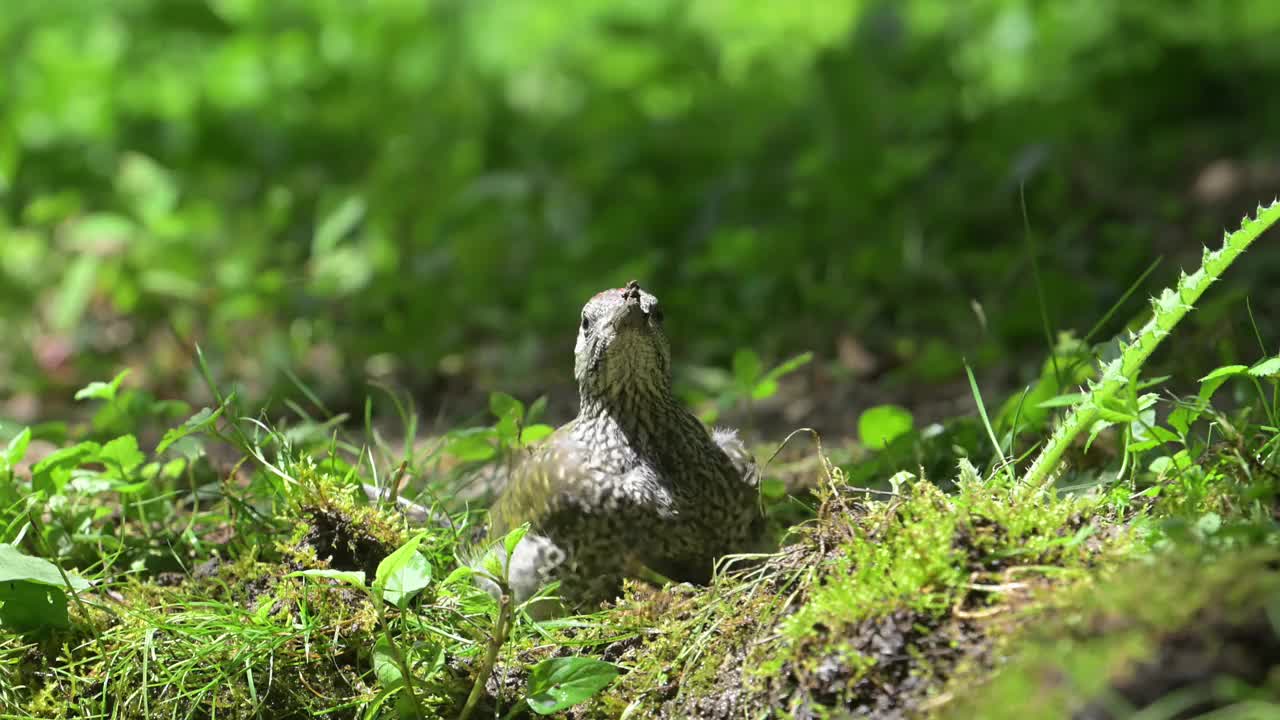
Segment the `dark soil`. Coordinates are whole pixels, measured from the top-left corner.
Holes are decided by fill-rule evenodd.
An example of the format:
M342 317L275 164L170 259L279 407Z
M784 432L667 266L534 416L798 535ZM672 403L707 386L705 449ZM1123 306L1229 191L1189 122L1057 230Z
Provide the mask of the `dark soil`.
M370 534L349 516L330 508L316 507L305 509L311 528L303 540L304 544L314 548L317 559L328 559L330 568L347 571L364 571L366 578L374 578L380 562L396 548Z

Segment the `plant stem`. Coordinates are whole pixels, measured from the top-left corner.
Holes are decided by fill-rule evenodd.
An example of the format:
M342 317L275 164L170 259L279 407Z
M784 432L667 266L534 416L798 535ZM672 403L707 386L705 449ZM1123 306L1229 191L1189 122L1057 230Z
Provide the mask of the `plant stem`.
M1211 283L1216 281L1249 245L1280 219L1280 202L1274 202L1266 208L1259 208L1255 219L1245 218L1239 230L1226 236L1223 247L1216 251L1205 250L1202 267L1191 275L1182 274L1175 288L1168 288L1152 302L1154 312L1151 318L1123 349L1120 357L1103 366L1100 380L1090 384L1090 388L1053 433L1045 447L1028 470L1023 482L1029 492L1042 490L1052 482L1063 455L1075 437L1098 420L1101 409L1135 378L1151 354L1183 318Z
M513 602L510 590L504 581L501 586L498 616L488 644L486 655L473 683L473 687L459 716L459 720L467 720L477 705L486 685L487 680L495 667L498 655L509 634L512 618Z
M417 695L417 690L412 673L404 653L391 634L388 620L386 616L383 598L376 592L373 599L378 609L377 612L384 635L389 647L392 651L405 683L405 690L408 694L417 717L422 718L426 717Z

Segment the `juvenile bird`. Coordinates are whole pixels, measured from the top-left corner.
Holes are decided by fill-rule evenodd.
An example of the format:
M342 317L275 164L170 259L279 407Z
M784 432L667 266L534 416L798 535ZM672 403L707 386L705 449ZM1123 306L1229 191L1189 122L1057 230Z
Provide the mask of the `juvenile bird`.
M561 580L560 597L569 608L583 608L617 596L623 578L644 567L675 581L707 582L718 556L754 549L765 533L758 495L759 469L734 430L710 431L673 396L669 345L663 329L663 311L657 298L632 281L622 288L607 290L592 297L582 310L575 352L575 374L581 400L577 417L554 432L541 447L514 470L505 489L490 510L488 536L493 542L527 521L532 527L509 558L509 582L516 602L525 600L551 580ZM554 614L562 608L544 606L537 614Z

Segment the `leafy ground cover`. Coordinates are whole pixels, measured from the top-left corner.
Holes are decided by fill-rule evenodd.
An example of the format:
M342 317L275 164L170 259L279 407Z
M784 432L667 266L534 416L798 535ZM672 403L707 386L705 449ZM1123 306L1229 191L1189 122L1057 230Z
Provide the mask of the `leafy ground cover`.
M1261 336L1254 362L1204 368L1191 394L1174 394L1171 379L1144 375L1144 363L1206 289L1280 214L1273 204L1205 258L1205 266L1157 297L1129 340L1093 346L1063 335L1035 385L989 407L970 372L974 412L921 427L903 407L881 406L861 415L859 448L824 448L816 432L757 443L768 477L763 494L780 547L775 554L728 558L709 588L631 582L622 598L592 614L541 622L478 589L473 576L503 570L463 563L492 483L547 431L544 406L495 393L488 424L430 435L398 394L378 398L400 419L393 439L367 402L363 425L324 412L322 401L302 388L290 420L273 419L223 392L198 349L194 355L213 402L203 410L153 398L116 377L75 393L90 413L80 427L35 426L13 433L0 458L0 706L9 716L94 718L513 717L548 713L578 718L904 717L1271 717L1280 712L1277 548L1280 363ZM709 416L738 403L769 400L805 355L769 371L751 354L739 353L723 395L703 409ZM407 494L433 512L369 499L365 485Z

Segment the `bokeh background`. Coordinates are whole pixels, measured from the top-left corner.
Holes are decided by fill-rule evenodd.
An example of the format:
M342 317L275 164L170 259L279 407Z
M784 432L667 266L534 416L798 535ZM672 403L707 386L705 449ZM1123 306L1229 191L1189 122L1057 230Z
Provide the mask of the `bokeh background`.
M1143 310L1145 300L1255 205L1280 193L1280 4L1270 0L735 2L728 0L5 0L0 26L0 421L28 423L66 416L76 388L131 368L126 383L162 398L201 398L192 350L198 343L218 379L272 409L305 385L330 411L359 411L373 381L408 390L431 417L448 419L483 410L491 389L527 398L549 391L560 418L573 403L570 354L580 305L595 291L636 278L664 299L686 396L714 396L743 348L770 364L809 350L816 359L793 376L779 420L837 429L861 407L891 399L926 415L967 398L966 359L988 388L1016 388L1038 375L1050 338L1067 329L1100 343ZM1261 355L1243 303L1248 295L1261 337L1275 339L1280 254L1263 245L1213 291L1166 367L1190 380L1217 358Z

